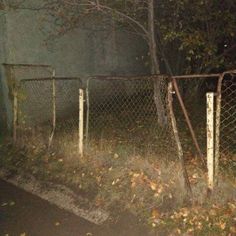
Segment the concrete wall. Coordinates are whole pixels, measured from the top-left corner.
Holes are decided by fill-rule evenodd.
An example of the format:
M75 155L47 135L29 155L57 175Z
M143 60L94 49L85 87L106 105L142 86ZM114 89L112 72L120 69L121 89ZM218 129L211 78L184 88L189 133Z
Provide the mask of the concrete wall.
M6 35L6 20L5 13L2 8L1 10L0 8L0 132L2 132L7 129L7 109L9 110L8 113L10 113L10 104L7 98L8 98L8 90L6 82L5 78L4 80L4 75L3 68L1 65L2 63L6 61L6 56L7 56L5 51Z
M78 28L55 40L45 43L47 36L42 29L51 26L46 26L42 23L43 11L21 10L6 10L4 20L0 22L0 29L5 29L4 37L0 37L4 57L0 57L0 63L5 62L5 63L48 64L52 65L56 70L56 75L66 77L85 77L89 75L126 75L145 74L146 70L143 65L142 61L136 58L146 54L146 49L143 42L140 38L122 31L104 30L98 30L94 31ZM7 101L7 89L5 88L6 78L2 75L1 80L3 87L5 102L7 108L8 120L10 126L12 117L9 101Z
M8 63L27 63L52 64L56 69L59 76L74 76L118 73L119 74L137 74L143 72L143 66L141 62L136 60L136 57L145 54L145 48L142 47L143 43L139 38L135 38L135 36L121 31L116 32L114 37L114 32L106 30L100 31L93 31L77 29L50 43L47 48L44 41L47 36L42 33L41 28L45 26L42 25L42 13L28 10L20 10L18 11L11 11L7 13L8 53Z

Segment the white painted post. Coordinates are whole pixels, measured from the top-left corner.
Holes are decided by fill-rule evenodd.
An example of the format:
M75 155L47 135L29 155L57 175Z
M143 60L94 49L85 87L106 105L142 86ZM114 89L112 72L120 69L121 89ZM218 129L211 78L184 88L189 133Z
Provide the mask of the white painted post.
M213 190L214 186L214 94L213 92L209 92L206 96L207 96L207 159L208 177L208 188L211 192Z
M83 132L84 122L84 91L81 89L79 89L79 139L78 148L79 154L82 158L83 154L83 136L84 130Z

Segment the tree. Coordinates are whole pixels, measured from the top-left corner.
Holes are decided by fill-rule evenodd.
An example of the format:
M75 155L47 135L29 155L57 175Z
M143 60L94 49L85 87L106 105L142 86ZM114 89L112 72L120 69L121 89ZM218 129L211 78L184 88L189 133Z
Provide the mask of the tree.
M201 0L193 2L189 0L85 0L42 0L38 1L20 0L2 0L3 3L7 2L13 8L18 8L38 10L45 9L57 27L57 34L63 34L72 29L82 25L90 18L96 18L104 19L104 16L112 17L117 24L144 38L149 46L152 65L152 70L155 66L155 73L166 73L171 69L173 74L194 73L206 72L232 68L235 64L236 59L235 55L236 49L236 35L235 31L236 25L236 2L233 0ZM162 64L166 64L164 68ZM98 22L96 21L96 28Z
M47 15L55 23L57 35L63 34L79 26L86 27L98 27L98 22L106 21L105 24L109 24L109 19L113 19L117 26L129 31L145 39L149 48L150 62L150 70L152 74L168 73L170 74L205 73L219 71L232 68L236 63L236 38L235 34L236 22L236 4L234 0L203 0L199 1L181 0L75 0L41 0L36 9L46 9ZM164 105L161 98L161 81L155 80L154 98L158 113L158 121L160 125L164 125L166 121L164 109ZM30 6L24 5L27 0L11 0L17 2L14 6L25 8ZM199 82L195 87L196 92L200 84Z
M174 74L191 73L206 73L214 71L220 71L226 69L230 69L235 65L236 59L235 55L236 49L236 37L235 33L236 25L236 17L235 13L236 9L236 2L233 0L218 0L220 1L210 0L193 1L183 0L158 0L158 7L156 15L156 26L158 31L162 49L169 64L172 69Z
M47 0L43 7L48 10L48 13L54 21L57 27L57 34L63 34L72 29L82 25L88 27L100 21L94 20L99 18L101 23L105 19L113 19L116 23L116 25L128 30L135 34L136 34L145 39L148 45L151 65L150 68L152 74L160 74L160 68L157 53L157 46L155 30L155 9L154 0L117 0L113 1L105 0L57 0L55 1ZM166 124L165 110L161 94L161 81L154 79L154 99L158 114L158 123L162 126Z

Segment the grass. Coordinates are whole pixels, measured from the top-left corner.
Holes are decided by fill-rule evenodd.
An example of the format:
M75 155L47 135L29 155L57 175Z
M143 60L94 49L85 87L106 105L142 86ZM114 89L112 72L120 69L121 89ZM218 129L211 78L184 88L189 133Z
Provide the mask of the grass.
M2 130L0 130L0 145L3 144L4 138L5 136Z
M222 177L216 190L212 198L208 199L206 194L207 184L206 174L200 167L198 159L193 157L187 161L187 166L193 191L192 201L186 194L180 165L177 160L166 160L164 156L158 156L155 152L147 151L143 155L133 152L132 147L118 142L114 140L108 140L103 138L103 146L102 150L94 141L94 143L83 158L78 157L71 135L64 139L65 145L62 145L62 139L58 138L57 142L54 143L54 149L49 152L44 150L41 138L41 136L30 138L31 142L27 146L15 148L9 143L1 146L1 150L4 154L4 158L0 158L0 165L11 170L12 173L22 172L32 174L39 179L67 185L80 194L89 198L88 204L109 210L114 218L126 211L131 213L140 219L152 229L162 233L162 235L181 235L185 234L204 235L234 235L236 215L235 191L236 181L229 177Z
M164 129L154 124L153 116L143 120L139 119L124 125L126 117L130 117L131 113L126 112L123 117L101 116L94 120L93 132L90 134L89 145L83 158L77 155L78 132L76 127L66 133L67 124L63 124L60 129L56 131L52 147L49 151L46 149L48 128L43 128L30 132L21 135L21 141L17 147L13 147L10 142L0 146L0 151L5 155L0 160L0 165L8 169L14 174L21 172L32 174L39 179L67 185L80 194L88 198L88 204L109 210L114 218L126 211L131 213L140 219L152 229L166 235L236 235L236 197L236 180L233 174L225 174L232 166L232 160L226 158L222 159L224 169L214 193L211 198L207 198L207 177L205 172L201 169L199 161L194 152L188 131L181 117L178 123L182 142L183 142L189 179L193 190L193 196L187 195L185 188L180 164L179 164L171 134L169 129ZM205 144L204 120L197 114L191 113L191 118L196 118L193 123L197 130L197 135L203 148ZM203 110L197 109L199 113L204 114Z

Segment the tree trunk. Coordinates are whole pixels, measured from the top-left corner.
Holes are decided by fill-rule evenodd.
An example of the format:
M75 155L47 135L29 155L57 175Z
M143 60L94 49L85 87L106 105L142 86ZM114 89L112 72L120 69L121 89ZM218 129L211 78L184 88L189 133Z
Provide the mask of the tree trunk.
M154 14L154 0L148 0L148 18L149 38L149 48L151 63L151 73L154 74L160 74L160 70L158 61L157 56L157 49L155 33ZM163 126L166 125L166 117L165 110L162 98L161 89L162 91L161 84L161 79L154 79L154 100L156 107L158 115L158 121L159 125Z

